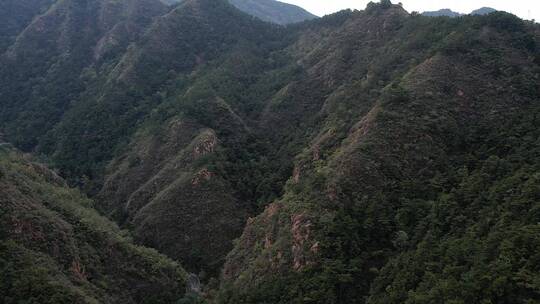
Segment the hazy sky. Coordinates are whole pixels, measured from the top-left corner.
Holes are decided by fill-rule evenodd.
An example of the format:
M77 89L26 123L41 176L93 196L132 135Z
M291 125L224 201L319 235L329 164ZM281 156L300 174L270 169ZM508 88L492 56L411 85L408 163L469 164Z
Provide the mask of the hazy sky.
M409 12L414 11L428 11L437 10L443 8L449 8L455 11L463 13L469 13L473 10L482 7L492 7L496 9L510 12L524 19L535 19L538 23L540 20L540 0L393 0L393 3L402 2L404 6ZM347 8L364 9L369 0L280 0L280 1L298 5L317 15L321 16L327 14L343 9Z

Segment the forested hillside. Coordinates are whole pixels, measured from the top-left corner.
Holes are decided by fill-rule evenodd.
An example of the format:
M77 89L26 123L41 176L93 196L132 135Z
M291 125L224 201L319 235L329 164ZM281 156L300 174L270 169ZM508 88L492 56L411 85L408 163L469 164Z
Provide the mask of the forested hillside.
M317 18L317 17L300 7L290 4L275 0L229 0L230 3L240 10L246 13L265 21L283 25L296 23ZM165 4L174 5L180 3L186 0L162 0Z
M54 2L54 0L5 0L0 3L0 52L3 53L15 40L18 34L26 28L31 22L33 18L45 12Z
M127 238L127 233L119 230L117 226L93 210L93 202L74 189L68 188L62 178L42 165L36 163L5 145L0 148L0 201L2 205L0 212L0 298L5 304L19 303L172 303L182 298L185 288L186 273L178 264L152 250L134 245Z
M538 300L538 214L538 172L539 148L537 32L512 16L502 13L491 15L486 18L436 19L408 16L398 7L371 6L364 12L356 13L325 41L319 38L313 40L318 47L345 50L339 43L363 42L345 56L317 59L319 77L338 67L334 62L352 62L350 58L364 60L351 65L357 70L348 75L345 69L332 78L336 95L321 99L319 129L307 148L296 158L294 171L283 196L248 224L241 239L229 256L224 270L221 301L233 303L260 303L268 299L274 303L461 303L520 303ZM381 56L372 59L361 52Z
M29 280L18 269L27 269L28 261L44 259L46 282L60 281L62 297L83 296L90 303L175 303L184 295L185 272L170 258L202 280L204 288L179 302L232 303L540 303L540 26L503 12L447 18L411 14L387 0L369 4L364 11L344 11L322 18L282 27L247 15L226 0L187 0L170 7L157 0L61 0L50 6L38 2L9 23L14 25L0 40L7 45L0 58L0 130L5 141L38 158L58 174L7 149L2 155L1 195L11 208L0 224L6 254L0 253L0 267L11 270L9 279ZM55 245L57 230L42 230L44 248L20 240L33 239L33 229L14 233L10 219L31 215L31 228L47 220L71 227L63 235L69 245ZM111 242L122 248L111 268L104 267ZM14 302L23 298L18 285L2 290ZM70 270L74 260L89 275L80 281ZM56 290L46 283L37 295ZM90 232L77 225L92 220ZM128 292L133 286L142 286L134 296ZM35 215L26 202L40 207ZM95 234L106 223L107 234ZM266 0L250 1L264 8Z
M0 95L3 104L0 113L4 133L9 136L11 142L26 150L33 149L62 118L65 112L89 85L93 71L90 67L97 69L111 69L132 41L138 38L155 16L166 12L166 7L157 0L128 0L124 1L106 0L88 0L82 1L66 0L57 2L48 10L35 18L19 35L15 41L3 55L1 60L0 79L3 85Z

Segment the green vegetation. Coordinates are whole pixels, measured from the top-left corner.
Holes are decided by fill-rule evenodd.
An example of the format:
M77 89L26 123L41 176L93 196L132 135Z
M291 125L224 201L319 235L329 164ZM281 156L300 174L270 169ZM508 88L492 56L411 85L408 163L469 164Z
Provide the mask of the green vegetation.
M273 0L229 0L229 2L241 11L265 21L283 25L291 24L313 19L318 17L297 6L282 2ZM161 0L168 5L177 5L186 0Z
M297 6L273 0L229 0L231 4L232 4L239 9L262 20L283 25L300 22L317 18L316 16Z
M188 0L167 9L159 0L93 0L82 6L68 0L58 2L20 32L0 60L0 130L17 148L34 153L90 198L68 188L57 174L5 150L0 159L0 198L10 206L0 213L0 293L14 303L26 294L35 302L132 303L461 303L539 303L540 204L540 59L539 55L540 27L503 12L452 18L411 15L389 1L370 3L365 11L343 11L330 16L285 27L265 23L239 11L225 0ZM176 264L152 250L131 244L130 240L155 249L182 264L208 285L202 295L184 294L184 271ZM98 214L94 208L118 223L122 230Z
M539 299L537 256L538 206L538 137L538 66L525 65L515 70L510 69L518 62L531 62L538 40L523 21L504 13L499 13L484 17L464 17L460 19L414 17L395 22L396 36L388 37L391 52L375 64L379 83L386 85L383 89L370 88L374 104L357 92L355 102L360 114L350 122L344 139L336 144L328 137L339 135L339 123L347 120L346 112L332 110L325 123L326 128L296 160L296 169L282 199L249 224L235 248L228 256L218 302L228 303L533 303ZM374 32L379 23L371 24L368 15L356 27ZM392 14L381 6L371 5L370 15ZM339 94L341 107L347 102L345 88ZM329 45L339 44L340 40L330 40ZM384 16L379 22L389 22ZM484 38L481 32L492 34Z
M67 188L63 180L54 173L43 166L32 162L10 149L2 147L0 153L0 199L3 203L0 218L0 297L4 303L170 303L182 297L186 273L179 265L152 250L134 245L128 240L125 232L119 230L116 225L99 215L92 208L92 202L75 190Z
M54 2L54 0L5 0L0 3L0 53L3 53L16 39L17 35L29 25L34 17L45 12Z

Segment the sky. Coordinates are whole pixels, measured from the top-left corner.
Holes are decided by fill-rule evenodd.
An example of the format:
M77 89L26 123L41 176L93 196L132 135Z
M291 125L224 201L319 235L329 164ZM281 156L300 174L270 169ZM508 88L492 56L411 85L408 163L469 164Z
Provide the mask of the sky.
M540 23L540 0L393 0L393 3L402 2L406 11L417 11L421 12L438 10L444 8L449 8L456 12L465 13L469 13L474 10L483 7L490 7L512 13L524 19L534 19ZM370 0L279 0L285 2L297 5L302 7L314 14L321 16L348 8L363 10ZM377 0L372 1L377 2Z

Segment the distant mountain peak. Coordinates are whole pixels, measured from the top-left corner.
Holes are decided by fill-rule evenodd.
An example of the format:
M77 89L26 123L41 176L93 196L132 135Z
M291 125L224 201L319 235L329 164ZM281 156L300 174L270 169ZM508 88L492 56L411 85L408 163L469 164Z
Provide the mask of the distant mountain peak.
M450 9L446 8L447 9L442 9L435 11L427 11L422 13L422 15L432 17L444 16L451 17L457 17L462 16L462 14L457 12L455 12Z
M486 15L497 11L496 9L489 7L482 7L482 8L475 10L470 13L472 15Z
M427 11L422 13L422 15L432 17L438 17L442 16L451 17L459 17L464 15L466 15L461 13L450 10L452 9L444 8L446 9L442 9L435 11ZM486 15L497 11L496 9L488 7L482 7L471 12L469 15Z

